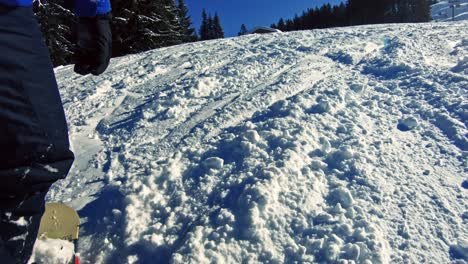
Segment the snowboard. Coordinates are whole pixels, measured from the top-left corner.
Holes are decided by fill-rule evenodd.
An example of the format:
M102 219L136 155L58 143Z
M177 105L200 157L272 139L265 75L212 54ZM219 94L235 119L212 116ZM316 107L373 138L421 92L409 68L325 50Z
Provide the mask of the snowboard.
M45 212L41 219L40 227L39 229L38 238L43 240L46 239L51 239L66 240L74 243L75 253L72 259L72 264L79 264L80 262L79 257L76 253L79 234L80 219L78 213L72 208L64 204L60 203L48 203L45 207Z

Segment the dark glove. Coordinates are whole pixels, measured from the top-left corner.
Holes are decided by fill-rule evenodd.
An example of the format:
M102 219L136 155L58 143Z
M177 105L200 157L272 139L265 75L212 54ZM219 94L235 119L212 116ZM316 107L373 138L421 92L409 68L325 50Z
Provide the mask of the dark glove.
M111 16L110 14L97 15L96 17L83 17L77 18L77 40L75 53L74 57L75 61L74 71L79 74L85 75L90 73L94 75L98 75L104 72L108 66L111 57L112 43L112 36L110 24Z
M62 6L66 9L70 10L71 12L74 8L74 0L64 0L63 4Z

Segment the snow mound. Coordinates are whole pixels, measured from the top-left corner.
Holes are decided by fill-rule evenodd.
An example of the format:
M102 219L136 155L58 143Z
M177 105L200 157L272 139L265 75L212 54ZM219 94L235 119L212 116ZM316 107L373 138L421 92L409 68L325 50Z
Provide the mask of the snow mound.
M47 199L69 203L78 209L83 222L79 249L84 263L447 263L464 260L467 237L466 171L467 131L467 22L462 21L448 24L436 23L367 26L261 35L195 43L151 51L112 60L109 70L100 77L74 75L71 66L56 69L77 160L68 178L55 184Z

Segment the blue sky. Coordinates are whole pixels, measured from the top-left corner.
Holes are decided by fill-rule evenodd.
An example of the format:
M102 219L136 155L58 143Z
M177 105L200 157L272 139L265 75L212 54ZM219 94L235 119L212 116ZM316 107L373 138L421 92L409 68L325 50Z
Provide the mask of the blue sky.
M268 26L272 23L276 23L280 17L287 18L291 18L297 13L299 14L308 8L317 6L327 2L334 4L342 2L338 0L281 0L185 0L190 12L194 25L198 32L199 26L201 22L201 13L203 8L214 15L215 11L219 14L226 36L237 36L241 24L245 23L249 29L255 26Z

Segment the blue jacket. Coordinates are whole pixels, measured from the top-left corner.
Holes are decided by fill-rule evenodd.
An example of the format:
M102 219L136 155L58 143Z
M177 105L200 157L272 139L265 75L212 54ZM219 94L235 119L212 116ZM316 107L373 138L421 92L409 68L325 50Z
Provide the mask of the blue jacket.
M92 17L100 14L104 14L110 12L111 10L110 0L75 0L74 6L76 15L82 17ZM3 4L9 6L32 6L32 0L0 0L0 4Z

